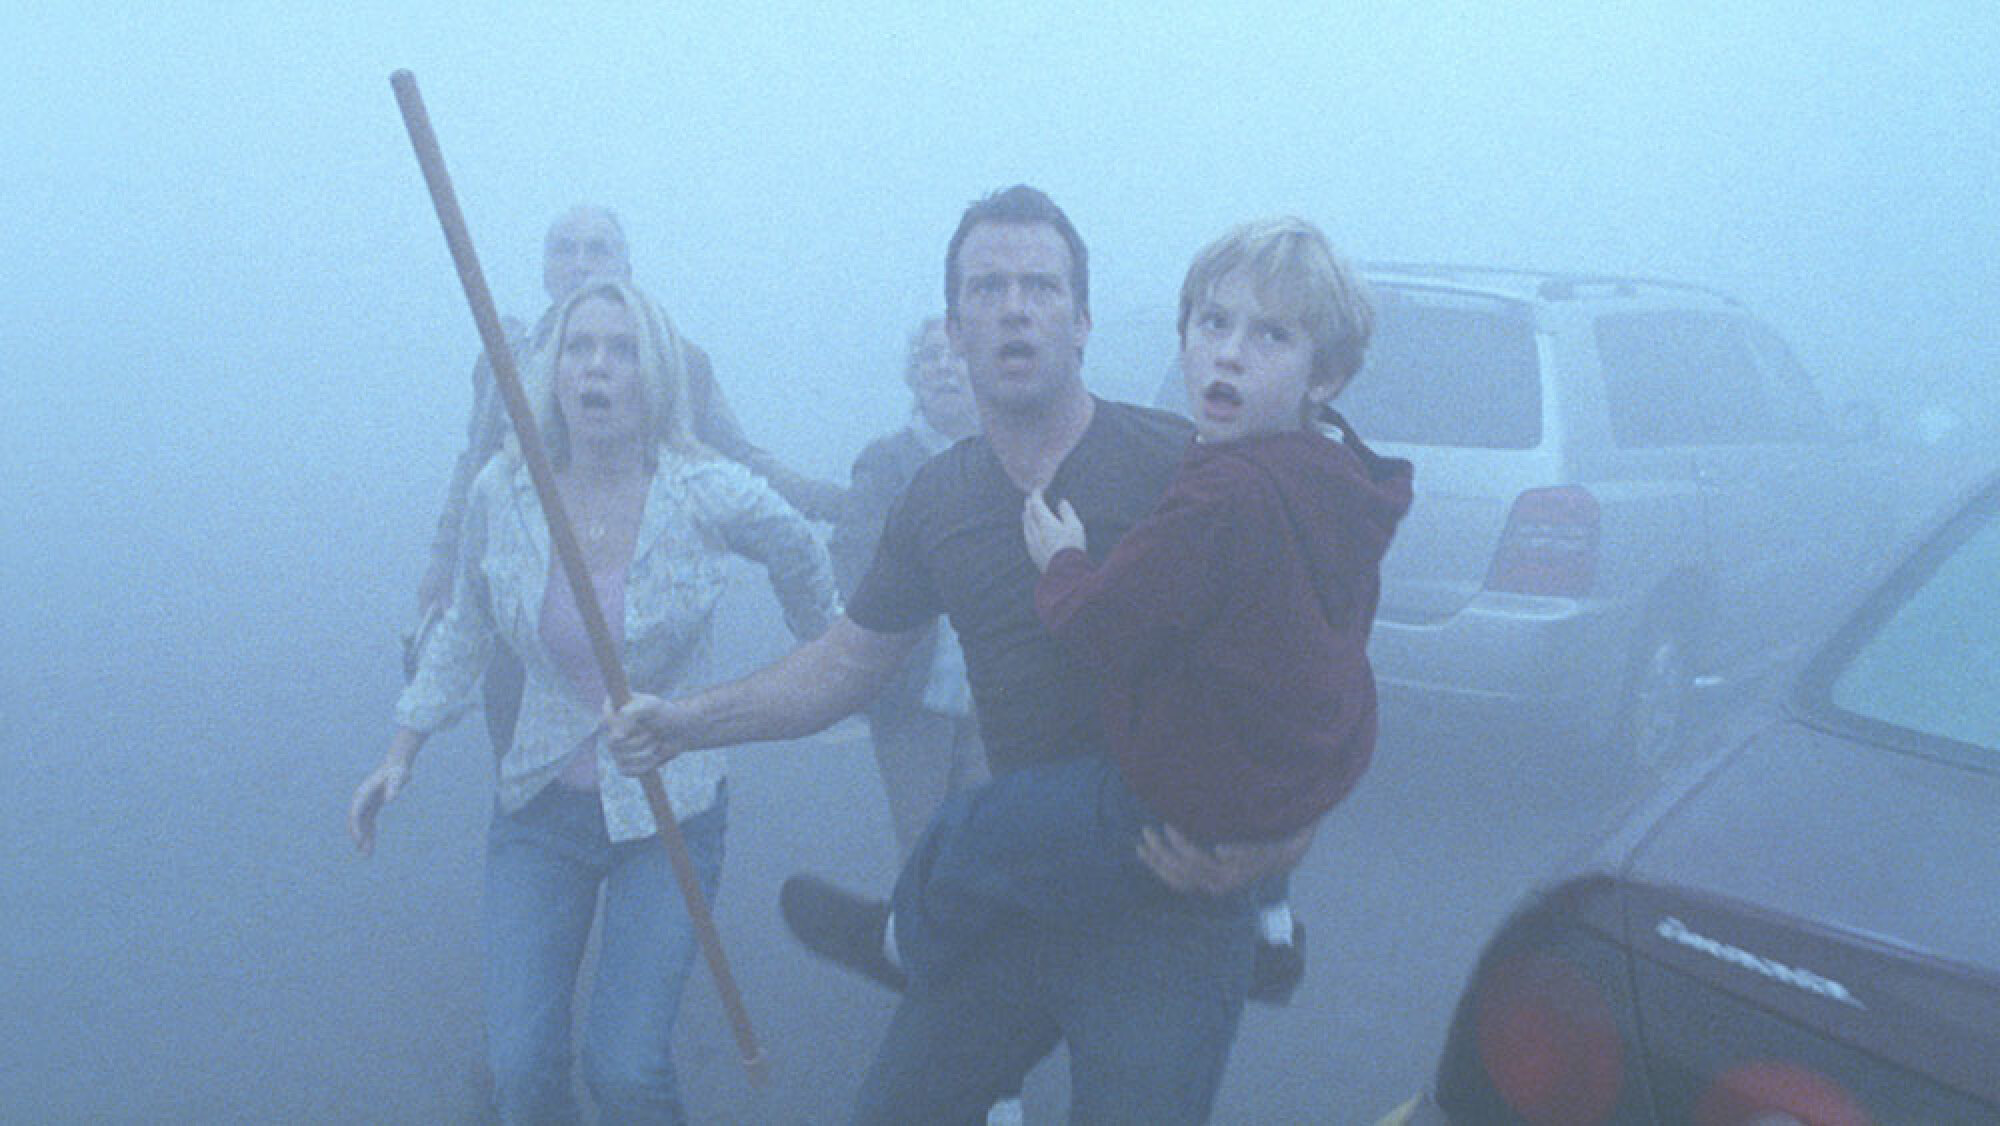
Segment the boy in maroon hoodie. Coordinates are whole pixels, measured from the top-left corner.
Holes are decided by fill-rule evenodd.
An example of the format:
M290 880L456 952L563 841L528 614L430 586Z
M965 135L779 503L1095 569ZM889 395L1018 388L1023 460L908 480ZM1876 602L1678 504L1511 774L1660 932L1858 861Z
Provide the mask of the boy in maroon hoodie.
M886 945L910 974L943 974L1008 911L1088 925L1091 916L1171 894L1138 858L1168 831L1214 846L1288 838L1311 825L1350 791L1369 762L1376 736L1375 687L1365 649L1379 594L1379 563L1411 498L1411 466L1373 454L1329 404L1361 366L1374 315L1357 278L1311 223L1286 218L1237 227L1202 251L1190 268L1180 299L1181 360L1197 437L1159 506L1096 565L1087 554L1082 522L1067 501L1032 492L1022 513L1026 547L1043 574L1036 591L1037 612L1056 637L1079 647L1102 672L1102 713L1112 753L1021 769L946 806L898 881ZM1263 897L1265 942L1283 945L1296 934L1279 892Z

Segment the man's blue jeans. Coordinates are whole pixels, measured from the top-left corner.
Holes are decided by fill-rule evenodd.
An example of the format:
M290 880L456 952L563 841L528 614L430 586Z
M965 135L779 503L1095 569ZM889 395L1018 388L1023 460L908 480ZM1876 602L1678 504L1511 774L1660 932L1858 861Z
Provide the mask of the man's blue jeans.
M1068 1047L1071 1087L1069 1121L1081 1124L1129 1123L1165 1126L1206 1122L1221 1082L1248 988L1255 939L1251 910L1246 901L1239 911L1215 914L1153 909L1073 927L1052 927L1018 916L997 926L954 971L933 981L911 982L862 1085L853 1121L870 1126L981 1124L994 1100L1018 1091L1027 1072L1061 1041Z
M584 1072L603 1124L684 1121L671 1053L672 1029L695 949L693 929L664 848L656 837L613 843L607 837L597 795L553 783L516 814L496 811L489 833L484 904L484 984L488 1044L497 1108L507 1123L567 1123L581 1120L571 1091L571 1030L576 981L602 887L603 923L585 1031ZM727 794L714 807L682 822L682 832L707 896L713 901L722 864Z
M1198 1122L1207 1118L1248 989L1254 947L1253 894L1207 897L1172 893L1138 862L1134 853L1139 828L1153 819L1104 755L1020 769L948 799L900 875L893 901L897 947L912 981L863 1089L856 1117L862 1123L977 1121L994 1098L1017 1090L1021 1077L1061 1039L1070 1048L1073 1122Z

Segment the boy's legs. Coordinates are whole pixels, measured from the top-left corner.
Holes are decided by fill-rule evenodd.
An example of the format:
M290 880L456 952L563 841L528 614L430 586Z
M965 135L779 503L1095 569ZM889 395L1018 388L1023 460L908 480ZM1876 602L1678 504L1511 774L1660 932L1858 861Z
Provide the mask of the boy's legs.
M1163 892L1133 853L1144 811L1106 756L1089 755L1017 770L949 798L904 866L892 897L894 942L901 964L914 978L945 971L1005 918L1019 914L1054 926L1130 910Z
M1305 940L1304 926L1292 915L1289 894L1289 873L1279 873L1262 882L1252 891L1258 910L1259 941L1256 950L1250 1000L1276 1004L1287 1003L1304 976Z

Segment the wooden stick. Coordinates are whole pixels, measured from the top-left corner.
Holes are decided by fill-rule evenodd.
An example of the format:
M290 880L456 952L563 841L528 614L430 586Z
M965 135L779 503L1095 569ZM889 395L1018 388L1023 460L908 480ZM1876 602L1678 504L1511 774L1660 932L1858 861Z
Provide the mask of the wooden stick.
M549 528L552 541L584 623L612 705L621 708L631 697L629 685L559 492L532 411L524 393L511 350L479 264L413 73L398 69L390 80L498 386L501 391ZM642 776L641 783L737 1041L741 1059L753 1082L762 1082L767 1069L684 840L657 771Z

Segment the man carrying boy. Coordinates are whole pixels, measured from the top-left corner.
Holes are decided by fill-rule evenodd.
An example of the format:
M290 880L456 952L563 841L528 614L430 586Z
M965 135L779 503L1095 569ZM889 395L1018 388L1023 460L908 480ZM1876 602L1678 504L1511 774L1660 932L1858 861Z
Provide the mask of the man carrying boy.
M1352 788L1369 762L1376 736L1375 690L1365 648L1379 596L1379 563L1411 499L1411 466L1373 454L1329 405L1361 366L1373 315L1357 280L1313 225L1289 218L1239 227L1203 250L1189 270L1180 299L1181 361L1198 436L1156 510L1121 539L1100 566L1085 553L1089 538L1069 499L1052 509L1037 489L1022 509L1026 549L1044 573L1035 592L1041 621L1099 669L1109 755L1070 759L1017 771L947 804L898 882L889 932L900 965L915 981L952 973L998 922L1022 912L1055 925L1136 910L1165 892L1139 862L1142 839L1168 825L1203 844L1279 840L1308 829ZM1273 904L1267 939L1292 939L1290 912ZM1317 429L1322 420L1341 430L1338 442Z
M679 700L638 697L613 719L614 752L629 773L651 770L680 750L800 737L824 728L864 704L895 672L937 614L946 612L960 635L991 768L1000 776L1031 764L1106 753L1094 673L1048 633L1034 612L1037 569L1021 543L1021 505L1035 488L1069 500L1085 514L1092 550L1106 550L1158 503L1188 444L1186 423L1168 414L1092 398L1079 377L1089 327L1087 251L1067 217L1041 192L1019 185L976 202L963 216L946 254L947 320L954 349L965 357L983 431L926 463L890 516L875 559L840 619L821 637L750 677ZM1022 915L1003 920L946 981L913 983L902 999L859 1095L857 1122L976 1123L1061 1041L1069 1050L1074 1121L1194 1122L1205 1119L1216 1093L1248 985L1254 940L1250 883L1295 864L1310 838L1303 833L1278 843L1209 851L1161 837L1147 861L1172 887L1211 895L1163 895L1145 909L1079 926L1052 926ZM862 911L853 954L880 962L883 913Z

